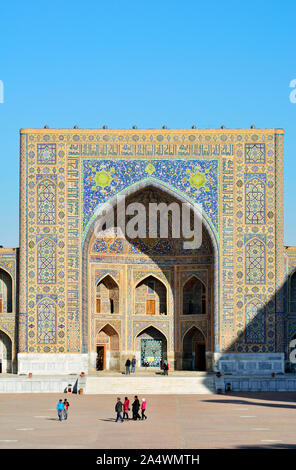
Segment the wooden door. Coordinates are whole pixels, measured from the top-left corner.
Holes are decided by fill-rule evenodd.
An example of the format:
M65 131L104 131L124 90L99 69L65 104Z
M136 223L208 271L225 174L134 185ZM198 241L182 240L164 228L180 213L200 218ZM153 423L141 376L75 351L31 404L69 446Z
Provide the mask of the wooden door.
M156 305L155 307L156 301L154 300L147 300L146 303L146 314L149 315L155 315Z
M101 313L101 302L100 298L97 298L96 301L96 313Z

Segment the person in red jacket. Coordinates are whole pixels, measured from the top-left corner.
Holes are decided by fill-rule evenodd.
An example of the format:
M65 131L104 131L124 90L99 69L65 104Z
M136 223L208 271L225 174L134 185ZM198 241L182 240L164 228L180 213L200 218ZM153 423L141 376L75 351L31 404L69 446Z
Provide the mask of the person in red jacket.
M144 397L142 400L141 408L142 420L145 419L147 419L147 416L145 415L146 407L146 401Z
M128 397L125 397L125 400L123 406L124 413L123 414L123 418L128 420L129 419L128 412L130 410L129 405L129 401Z

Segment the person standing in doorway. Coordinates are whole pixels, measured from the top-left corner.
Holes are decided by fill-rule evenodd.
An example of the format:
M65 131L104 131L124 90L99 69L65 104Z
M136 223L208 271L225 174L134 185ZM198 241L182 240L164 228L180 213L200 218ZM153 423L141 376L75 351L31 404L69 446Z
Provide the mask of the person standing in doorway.
M126 375L129 375L130 374L130 370L131 362L129 358L127 358L125 365L126 371Z
M57 404L57 406L56 409L57 407L59 421L62 421L63 416L64 406L62 399L61 398Z
M131 362L131 372L134 373L135 373L136 359L134 355Z
M147 419L147 416L145 415L146 407L146 401L144 397L142 400L141 408L142 420L145 419Z
M132 405L133 420L141 419L140 414L139 416L140 403L137 396L135 396L134 399L134 401Z
M117 414L117 416L115 422L119 421L117 420L120 419L122 423L124 420L121 414L122 412L123 405L122 404L120 397L117 397L117 401L115 407L115 411Z
M67 399L64 399L64 408L63 412L64 416L64 419L67 420L68 416L68 410L70 405Z
M167 363L165 359L162 364L163 374L164 375L166 375L166 371Z
M127 419L127 420L129 419L128 412L130 410L129 405L129 401L128 397L125 397L125 400L123 406L124 413L123 414L123 419Z

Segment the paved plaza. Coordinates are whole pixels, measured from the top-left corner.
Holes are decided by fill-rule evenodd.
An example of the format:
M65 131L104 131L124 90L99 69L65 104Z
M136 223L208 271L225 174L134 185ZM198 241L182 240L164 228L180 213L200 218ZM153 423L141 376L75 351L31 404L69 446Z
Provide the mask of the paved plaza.
M156 395L146 396L148 420L142 421L114 422L114 407L117 396L109 395L13 394L0 394L0 449L22 448L113 449L182 449L227 448L231 449L242 448L296 448L295 424L296 414L295 393L261 394L244 394L214 395ZM57 419L56 404L59 399L66 396L70 403L69 420L60 422Z

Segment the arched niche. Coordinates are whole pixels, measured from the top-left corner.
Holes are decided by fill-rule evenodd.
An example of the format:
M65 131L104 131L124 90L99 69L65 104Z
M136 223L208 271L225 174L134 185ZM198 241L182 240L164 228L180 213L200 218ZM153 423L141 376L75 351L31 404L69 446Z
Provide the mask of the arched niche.
M13 293L13 285L11 276L4 269L0 268L0 313L11 313L13 308L13 301L12 297Z
M183 338L183 370L193 370L202 371L206 370L206 339L204 335L201 330L197 326L193 326L186 332Z
M115 281L110 275L106 275L104 278L99 281L96 287L96 313L107 314L119 314L119 289L118 285Z
M1 330L0 331L0 372L3 373L12 373L12 342L10 338L6 333Z
M152 275L149 275L138 283L135 288L135 314L142 315L147 315L151 316L158 315L167 315L167 289L164 283L156 277Z
M205 314L207 313L207 309L206 288L203 282L195 276L193 276L187 280L183 287L183 315L188 315Z
M107 324L97 332L96 339L96 351L97 355L96 360L96 371L109 370L117 370L119 367L119 334L112 325Z
M152 325L147 327L137 334L135 341L135 346L137 357L138 363L140 367L157 368L161 368L162 362L167 359L167 339L163 333L158 329Z

